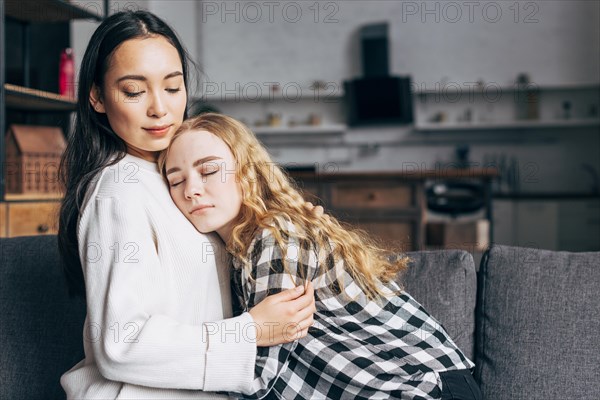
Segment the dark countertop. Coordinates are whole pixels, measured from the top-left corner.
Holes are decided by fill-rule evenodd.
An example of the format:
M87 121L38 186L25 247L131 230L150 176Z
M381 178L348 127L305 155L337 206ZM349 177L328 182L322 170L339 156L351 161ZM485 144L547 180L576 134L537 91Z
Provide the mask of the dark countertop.
M593 200L595 199L600 200L600 193L580 192L545 192L543 193L494 193L492 197L496 200L504 199L509 200Z

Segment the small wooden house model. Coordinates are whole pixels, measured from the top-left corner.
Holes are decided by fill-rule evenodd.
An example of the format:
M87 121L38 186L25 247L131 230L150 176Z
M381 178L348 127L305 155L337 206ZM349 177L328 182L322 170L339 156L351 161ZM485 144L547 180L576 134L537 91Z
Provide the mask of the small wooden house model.
M67 146L61 128L57 127L18 125L11 125L5 137L6 157L5 173L6 193L26 194L43 193L59 193L58 169L61 156Z

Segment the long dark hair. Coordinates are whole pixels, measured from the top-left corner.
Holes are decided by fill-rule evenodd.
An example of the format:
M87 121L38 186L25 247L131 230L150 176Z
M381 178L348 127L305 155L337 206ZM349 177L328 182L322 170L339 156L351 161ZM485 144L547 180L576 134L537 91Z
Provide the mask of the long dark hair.
M89 101L90 92L95 84L103 97L104 77L116 48L127 40L158 35L168 40L178 51L182 64L185 87L189 90L189 57L173 30L163 21L155 15L146 11L126 11L112 14L100 24L90 39L80 67L77 110L74 128L67 138L67 147L62 157L59 170L59 175L64 193L59 216L58 244L70 293L74 295L85 295L85 288L78 247L77 232L78 218L82 209L85 196L94 177L103 169L120 161L126 154L126 144L112 129L105 114L95 112Z

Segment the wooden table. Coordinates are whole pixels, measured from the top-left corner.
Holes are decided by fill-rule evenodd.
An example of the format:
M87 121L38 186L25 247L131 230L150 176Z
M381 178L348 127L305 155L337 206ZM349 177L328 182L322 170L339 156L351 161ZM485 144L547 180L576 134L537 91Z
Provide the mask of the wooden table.
M425 228L427 207L425 189L427 183L435 182L464 181L479 182L483 184L484 190L485 218L489 221L489 243L493 242L492 196L491 182L499 174L495 168L470 168L460 169L390 172L342 172L328 173L297 171L289 171L290 176L297 182L307 200L323 206L327 212L346 222L365 230L379 240L383 246L401 252L406 251L421 250L425 248Z

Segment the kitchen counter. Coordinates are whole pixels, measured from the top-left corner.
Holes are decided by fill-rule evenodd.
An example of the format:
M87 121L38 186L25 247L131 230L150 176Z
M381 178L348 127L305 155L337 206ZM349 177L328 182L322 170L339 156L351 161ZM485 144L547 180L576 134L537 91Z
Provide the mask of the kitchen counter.
M600 200L600 193L582 192L545 192L543 193L493 193L493 199L504 200L593 200L595 199Z
M458 169L454 168L442 170L424 170L365 172L345 172L333 171L325 172L303 171L289 171L290 176L296 181L302 190L306 200L320 205L340 219L364 229L384 243L386 247L400 249L404 251L417 250L426 248L427 201L426 194L428 184L432 181L451 181L482 182L483 190L479 193L483 198L483 208L489 224L489 243L493 241L493 231L491 189L493 179L499 175L495 168L480 168Z

